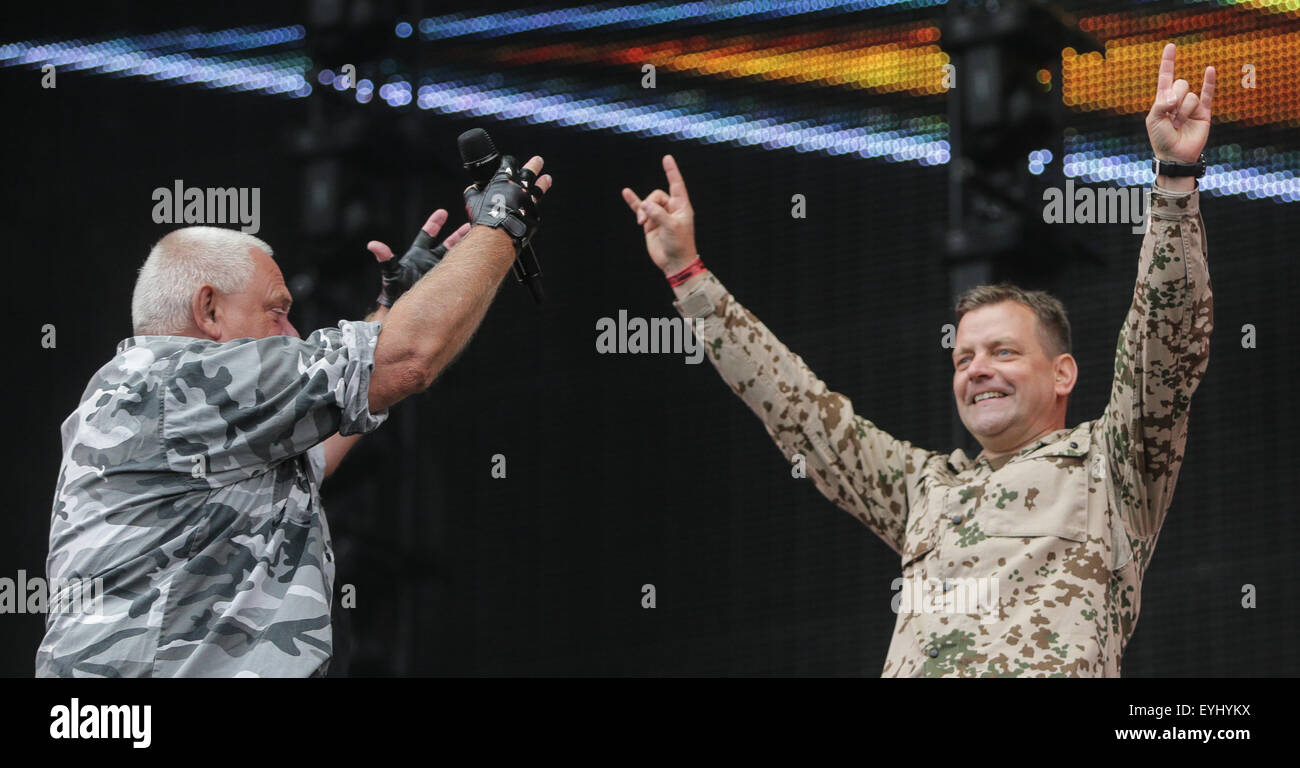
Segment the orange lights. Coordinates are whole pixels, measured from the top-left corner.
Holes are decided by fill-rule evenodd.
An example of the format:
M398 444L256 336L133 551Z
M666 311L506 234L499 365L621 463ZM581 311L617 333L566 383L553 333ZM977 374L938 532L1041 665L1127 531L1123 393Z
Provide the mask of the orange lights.
M1182 9L1168 13L1146 14L1126 11L1081 18L1080 28L1103 41L1107 52L1079 54L1068 48L1062 53L1062 87L1065 104L1074 110L1140 114L1150 108L1161 47L1170 40L1179 44L1178 74L1199 89L1203 67L1213 64L1218 72L1215 120L1300 125L1300 25L1279 20L1279 16L1300 18L1300 0L1244 0L1231 7ZM739 79L928 96L944 95L949 61L936 26L926 21L867 29L846 27L793 34L693 35L667 40L641 40L609 44L565 43L498 49L496 56L501 65L528 66L547 62L635 67L651 64L661 70L721 79ZM1058 87L1047 69L1035 73L1044 90Z
M1246 124L1287 123L1300 126L1300 84L1293 73L1300 71L1300 32L1266 35L1255 31L1209 38L1172 41L1179 44L1177 77L1186 80L1199 92L1205 66L1214 65L1217 76L1214 104L1215 121L1241 122ZM1154 99L1157 68L1165 38L1130 43L1109 41L1106 58L1067 51L1063 57L1064 98L1066 106L1083 111L1105 110L1122 114L1146 113Z
M557 44L504 52L497 59L503 64L524 66L544 61L575 63L634 65L652 64L660 69L724 78L750 78L923 95L944 93L942 68L949 60L938 44L939 28L921 22L874 30L841 29L793 35L767 36L749 35L719 39L697 36L656 43L596 45Z

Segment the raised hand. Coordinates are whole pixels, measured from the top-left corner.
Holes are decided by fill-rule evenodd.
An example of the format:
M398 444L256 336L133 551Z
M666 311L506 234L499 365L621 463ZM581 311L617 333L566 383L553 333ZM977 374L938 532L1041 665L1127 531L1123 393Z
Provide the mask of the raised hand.
M469 185L464 192L467 214L474 225L502 229L513 238L517 255L530 242L540 226L542 201L554 182L550 174L538 177L544 164L544 159L536 155L520 167L512 155L502 155L497 171L481 189L476 185Z
M657 188L642 200L629 187L621 190L622 197L636 216L637 225L641 225L645 234L647 250L654 263L668 276L689 265L697 256L694 237L694 216L684 180L672 156L665 155L662 162L669 184L669 193Z
M1205 69L1200 95L1191 92L1189 83L1182 79L1174 80L1176 53L1176 45L1171 43L1163 48L1155 100L1145 120L1151 146L1157 158L1165 161L1194 162L1198 160L1207 142L1211 123L1211 112L1216 73L1212 66Z
M391 307L396 300L426 273L460 240L470 231L470 223L463 224L440 244L434 246L434 239L448 219L448 211L439 208L429 217L405 255L400 259L395 259L392 251L384 242L370 241L366 247L376 258L380 265L382 287L377 301L381 306Z

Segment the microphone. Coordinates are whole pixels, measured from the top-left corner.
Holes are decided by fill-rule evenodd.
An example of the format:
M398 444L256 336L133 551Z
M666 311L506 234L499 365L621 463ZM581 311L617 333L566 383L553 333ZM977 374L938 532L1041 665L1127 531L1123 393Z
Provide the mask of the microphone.
M458 147L464 168L479 189L483 189L497 170L500 160L500 155L488 133L479 127L463 132L458 138ZM516 279L528 288L536 303L542 303L544 296L540 279L541 271L540 264L530 241L515 259L513 270Z

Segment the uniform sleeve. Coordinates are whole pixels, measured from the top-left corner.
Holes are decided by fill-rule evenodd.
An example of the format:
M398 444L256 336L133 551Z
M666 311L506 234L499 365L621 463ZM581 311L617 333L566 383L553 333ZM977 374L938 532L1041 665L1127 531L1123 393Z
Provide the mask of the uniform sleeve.
M828 390L799 357L790 352L760 321L733 298L713 274L708 272L692 292L674 305L684 317L695 319L696 335L705 346L708 358L734 392L761 418L766 430L787 458L794 462L796 453L804 457L808 476L823 495L860 520L897 552L903 550L909 504L908 491L929 453L897 439L856 414L848 397Z
M1151 193L1149 221L1141 249L1132 304L1119 334L1111 395L1101 423L1108 461L1113 501L1130 537L1145 540L1158 534L1171 501L1186 447L1190 400L1206 370L1213 322L1213 305L1203 221L1199 213L1198 191L1177 195L1155 188Z
M215 478L226 472L242 477L308 451L336 432L346 435L373 431L387 418L387 410L372 414L369 410L369 387L380 323L340 321L337 328L319 329L303 340L285 336L237 340L217 345L193 345L178 354L166 384L163 400L163 436L169 469L195 474L198 465Z

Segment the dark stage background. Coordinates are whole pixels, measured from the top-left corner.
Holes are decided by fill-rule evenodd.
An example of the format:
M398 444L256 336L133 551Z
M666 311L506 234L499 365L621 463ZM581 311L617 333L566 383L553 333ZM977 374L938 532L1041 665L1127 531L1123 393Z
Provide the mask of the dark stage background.
M896 436L941 451L954 449L950 362L938 339L951 314L944 250L948 167L511 119L360 103L322 85L303 99L61 70L56 90L41 89L39 66L0 67L6 114L4 232L10 245L7 502L0 576L43 574L51 502L61 454L58 429L92 374L131 332L129 304L136 269L168 225L153 224L151 190L182 178L187 186L260 187L262 229L297 297L291 318L302 333L367 313L378 289L378 272L364 244L373 237L403 249L429 210L443 206L463 221L455 138L479 125L514 155L541 154L557 180L537 242L551 301L539 309L510 277L471 345L427 393L396 406L386 426L361 442L323 491L339 565L334 594L354 584L357 607L335 609L338 675L879 675L894 624L890 602L899 559L880 540L797 478L754 417L707 364L686 365L680 355L600 355L594 347L598 317L674 317L670 291L649 259L619 190L664 187L659 157L671 151L691 188L700 254L734 294L862 414ZM1145 587L1141 620L1123 664L1126 676L1273 676L1298 674L1295 548L1300 531L1289 437L1300 433L1295 406L1297 204L1275 198L1203 194L1217 323L1208 374L1194 398L1186 463ZM1081 373L1068 424L1097 417L1108 397L1115 339L1131 297L1140 238L1118 225L1061 225L1102 256L1094 262L1045 247L1035 257L1062 269L1000 275L1054 291L1070 310ZM944 96L710 76L660 67L656 97L775 110L887 110L904 118L945 114ZM177 29L308 24L308 4L189 13L158 6L111 9L91 19L48 9L6 21L3 41L96 39ZM917 7L855 14L552 33L554 40L583 44L883 26L937 20L943 8ZM544 44L544 34L420 45L391 35L393 18L419 18L408 3L375 3L384 35L357 36L357 63L393 56L398 73L423 66L471 66L472 51ZM1217 121L1209 142L1296 153L1300 106L1289 101L1272 121ZM501 71L558 83L639 89L640 67L537 61ZM0 674L29 675L44 623L40 616L0 615ZM1109 133L1144 153L1142 114L1068 110L1070 130ZM1071 3L1078 16L1208 12L1216 5ZM322 65L317 46L349 56L348 42L313 37L311 24L300 48L313 79ZM1295 14L1276 14L1266 24L1295 32ZM324 183L335 195L312 208L308 192ZM791 219L793 194L807 197L807 219ZM657 608L641 608L642 584L656 585ZM1243 350L1240 328L1256 326L1259 346ZM57 327L57 348L41 348L43 325ZM491 477L492 455L506 456L507 478ZM1240 605L1245 584L1258 588L1258 608Z

